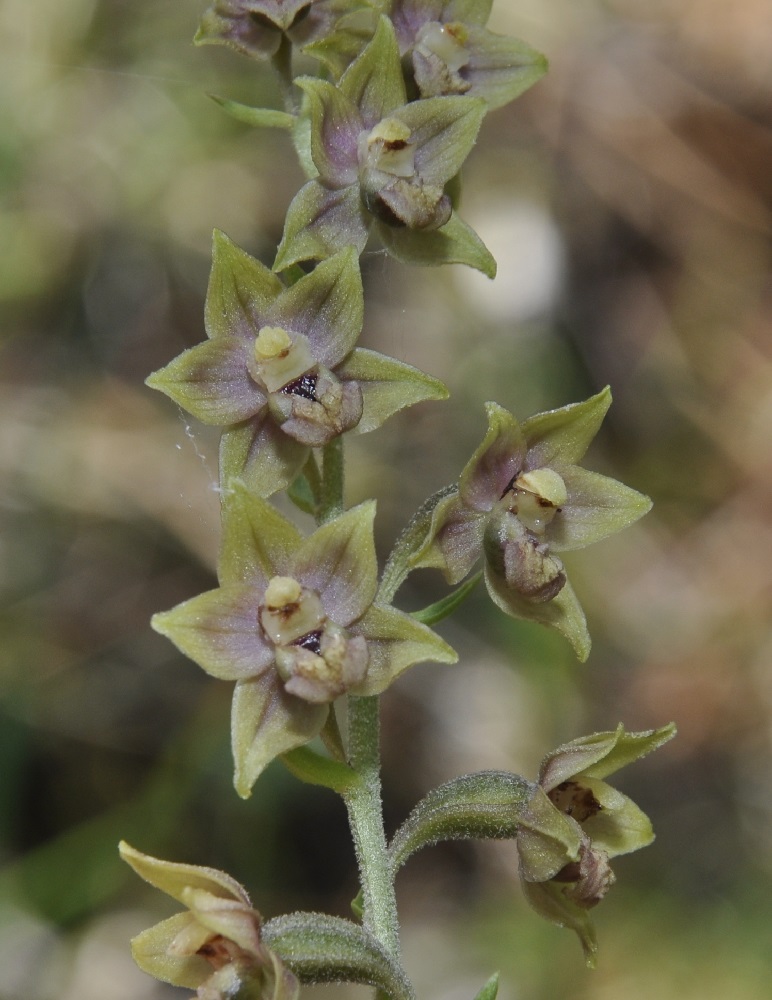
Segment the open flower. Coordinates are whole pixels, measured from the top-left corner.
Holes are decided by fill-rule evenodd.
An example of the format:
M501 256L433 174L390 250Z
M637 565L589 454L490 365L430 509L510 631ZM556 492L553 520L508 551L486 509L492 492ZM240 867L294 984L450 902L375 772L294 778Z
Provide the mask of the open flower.
M401 53L409 58L417 88L422 97L458 94L484 98L490 109L500 107L514 99L535 83L547 70L546 58L521 41L490 32L485 27L491 9L491 0L391 0L390 11Z
M301 260L327 258L344 244L363 252L371 227L377 231L387 251L402 262L421 264L466 263L493 277L496 263L475 233L457 217L444 187L460 170L474 143L487 106L482 100L463 96L436 97L408 103L396 38L390 21L382 16L372 40L342 76L337 86L322 80L301 77L294 82L305 91L310 140L306 165L312 179L298 192L290 205L274 268L280 271Z
M321 732L333 701L343 694L372 695L382 692L403 671L419 661L455 662L455 652L427 627L390 606L373 604L377 585L377 567L373 535L374 502L365 503L320 526L308 539L266 502L236 485L231 495L224 497L222 550L219 565L220 588L193 598L172 610L153 617L152 626L214 677L237 681L231 716L236 790L245 798L264 767L277 756L306 743Z
M537 415L521 424L497 403L486 404L490 429L462 473L457 488L437 503L426 543L416 556L412 565L441 568L450 584L463 580L482 553L485 557L485 580L492 600L511 617L535 621L556 629L569 639L581 661L587 658L590 646L585 618L557 553L583 547L619 531L649 511L650 499L610 478L578 467L610 404L612 398L608 388L589 400Z
M162 391L203 422L226 427L222 445L223 473L243 478L253 490L267 496L287 486L303 466L312 447L322 446L346 431L366 432L375 428L396 411L421 400L445 398L448 394L442 383L401 362L355 346L363 321L363 294L357 255L353 248L341 250L290 287L220 233L216 232L206 310L207 341L190 349L148 378L147 384Z
M602 899L616 879L608 860L648 845L654 838L650 820L628 797L611 787L603 779L662 745L676 734L672 724L657 730L629 734L621 724L616 731L599 733L577 739L554 750L542 762L537 790L523 816L517 835L521 882L527 899L535 910L553 922L577 931L588 965L594 965L597 946L588 911Z
M198 44L220 44L228 46L243 54L258 58L267 58L276 55L284 35L301 48L318 43L339 32L341 20L363 5L351 0L217 0L205 12L194 40Z
M261 942L261 915L252 908L248 895L241 885L223 872L203 867L164 861L144 854L122 842L119 846L120 855L143 879L183 904L186 910L141 933L132 942L132 954L140 968L162 981L195 990L198 1000L297 1000L300 990L298 980L283 964L280 958Z

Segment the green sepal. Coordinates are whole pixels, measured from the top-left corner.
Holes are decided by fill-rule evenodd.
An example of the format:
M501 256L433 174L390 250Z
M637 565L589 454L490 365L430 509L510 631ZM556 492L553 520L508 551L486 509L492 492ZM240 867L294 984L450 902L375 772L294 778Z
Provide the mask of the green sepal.
M638 732L628 732L620 722L616 730L601 732L579 738L558 747L545 757L540 768L540 783L549 790L566 780L584 776L603 779L620 769L640 759L670 740L676 735L676 725L672 723L657 729Z
M165 861L145 854L135 849L122 840L119 845L119 855L146 882L187 906L185 892L190 889L201 889L219 898L238 900L249 905L249 898L245 890L235 879L223 872L211 868L182 863Z
M372 39L359 56L346 70L339 83L340 88L360 110L366 126L370 127L386 117L397 108L405 104L406 93L397 40L391 23L387 17L382 16Z
M396 117L411 129L410 141L416 145L415 161L423 182L443 186L457 175L475 143L486 109L485 102L480 99L456 95L452 96L427 98L409 103L398 110Z
M474 1000L496 1000L499 983L499 973L497 972L491 976L476 995Z
M529 803L538 790L537 786L518 775L502 771L484 771L455 778L428 793L414 808L395 834L389 849L392 869L395 873L410 856L422 848L447 840L472 839L508 839L516 836L522 817L530 814ZM560 814L552 807L559 820Z
M302 746L320 733L329 712L329 705L308 703L288 695L276 685L270 673L237 683L232 701L231 737L234 762L234 786L238 794L245 799L251 795L252 787L266 766L276 757Z
M563 509L563 516L550 525L549 544L552 551L557 552L579 549L604 539L624 529L645 515L653 507L650 498L614 479L574 465L565 467L556 464L554 468L561 476L568 491L568 499Z
M566 896L561 885L554 882L529 882L521 880L522 889L527 901L537 913L553 923L575 932L579 938L583 951L587 967L593 969L596 965L598 946L594 928L587 910L579 906Z
M590 443L596 435L611 404L612 398L610 389L607 385L602 391L586 400L534 415L522 422L521 427L527 446L526 468L536 468L558 464L562 465L577 464L584 456Z
M410 613L416 620L428 626L433 626L451 615L466 599L482 577L482 571L478 571L474 576L457 588L450 594L438 601L420 610Z
M273 267L274 271L280 271L302 260L323 259L332 256L342 246L353 245L361 255L367 242L370 221L360 200L359 186L354 184L335 190L329 190L315 180L310 180L297 193L290 204L285 220L284 231Z
M384 951L374 938L363 927L344 919L323 914L298 912L269 920L262 928L264 943L278 954L303 983L352 982L373 986L386 993L391 1000L414 1000L414 992L403 971Z
M514 618L537 623L556 630L568 640L580 662L585 662L590 654L591 642L584 613L570 582L566 582L555 598L540 602L531 600L507 586L506 581L487 564L485 570L485 579L489 594L494 603L507 615Z
M438 230L426 231L394 228L377 221L376 228L384 245L389 253L402 263L426 266L438 266L451 263L465 264L478 270L491 279L495 277L497 269L495 259L477 234L453 212L449 221Z
M222 506L222 536L218 572L221 584L248 582L256 578L261 579L287 573L292 555L302 543L303 537L297 528L266 500L249 491L242 483L232 480Z
M324 786L342 795L359 779L357 773L345 764L317 753L308 747L300 747L282 755L281 760L292 774L305 783Z
M284 289L284 285L271 271L236 245L221 231L215 230L213 234L212 265L205 306L205 325L209 337L227 336L244 329L256 330L260 318L264 316L276 298Z
M296 116L279 110L260 108L250 106L212 94L207 95L231 117L243 123L254 127L275 128L286 130L291 130L295 126Z
M446 400L449 394L446 386L439 380L410 365L374 351L363 348L355 348L348 357L337 369L337 373L346 378L355 379L360 383L363 394L363 412L359 423L352 429L352 433L365 433L378 428L391 416L400 410L414 404L430 400Z

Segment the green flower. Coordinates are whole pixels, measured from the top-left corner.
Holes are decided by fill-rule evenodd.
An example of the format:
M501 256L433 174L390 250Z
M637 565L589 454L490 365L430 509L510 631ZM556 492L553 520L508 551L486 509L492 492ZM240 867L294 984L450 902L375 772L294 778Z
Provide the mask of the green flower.
M241 885L225 873L209 868L163 861L143 854L122 841L119 847L120 855L143 879L183 904L186 910L141 933L131 942L134 959L143 971L165 982L195 990L198 1000L297 1000L300 990L298 981L276 954L261 942L261 915L252 908L248 895Z
M581 661L588 657L590 644L585 617L557 553L587 546L626 527L650 510L651 500L617 481L578 467L610 404L612 398L608 388L589 400L537 415L520 424L515 417L494 402L486 404L490 429L462 473L457 488L437 503L427 539L412 565L441 568L452 585L464 578L481 555L485 556L485 578L490 597L507 614L554 628L569 639Z
M416 86L422 97L458 94L484 98L489 108L500 107L513 100L540 79L547 69L546 58L521 41L492 33L484 27L490 14L491 0L391 0L390 11L401 53L411 65Z
M402 262L421 264L465 263L493 277L496 263L475 233L457 217L444 186L456 175L473 146L487 106L482 100L464 96L438 97L407 103L398 47L391 22L382 17L372 40L342 76L337 86L322 80L301 77L295 81L306 95L306 113L301 121L310 127L310 139L298 128L296 133L311 180L298 192L290 205L274 269L280 271L301 260L329 258L341 245L351 245L363 252L371 229L375 229L387 251Z
M373 603L377 587L377 566L373 536L374 502L365 503L322 525L307 539L267 502L236 485L231 494L224 496L222 550L219 565L220 586L152 619L153 627L215 678L236 681L232 712L232 736L236 789L245 798L264 767L277 756L304 744L319 734L329 715L331 703L342 694L373 695L381 693L406 669L419 661L456 662L455 652L427 627L390 606Z
M628 734L621 724L616 731L599 733L577 739L554 750L542 762L537 790L520 818L517 836L521 883L529 903L540 914L555 923L575 931L580 939L588 965L594 966L597 944L588 911L600 901L616 880L609 863L611 858L637 850L651 843L655 837L649 819L629 798L606 783L603 779L662 745L676 734L672 724L656 730Z
M147 384L162 391L203 422L227 428L222 444L223 475L243 478L253 490L266 497L290 484L305 463L312 448L321 446L349 430L362 433L375 429L397 410L422 400L447 398L447 391L442 383L401 362L355 346L362 328L364 305L357 253L350 247L335 254L290 287L220 233L214 235L213 264L206 305L207 341L190 349L147 379Z

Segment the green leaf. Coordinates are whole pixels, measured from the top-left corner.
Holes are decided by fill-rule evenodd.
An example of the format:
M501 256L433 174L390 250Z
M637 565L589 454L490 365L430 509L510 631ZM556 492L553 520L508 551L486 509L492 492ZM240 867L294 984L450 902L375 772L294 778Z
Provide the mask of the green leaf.
M490 278L494 278L496 273L496 261L477 234L453 212L449 221L439 229L427 231L394 228L376 220L375 226L387 251L400 262L425 266L436 266L453 263L465 264L480 271Z
M487 981L475 997L474 1000L496 1000L499 982L499 973L495 972Z
M479 572L444 598L420 610L410 613L416 620L428 626L432 626L450 616L466 599L482 577L482 571Z
M229 115L233 118L248 125L256 127L276 128L290 131L295 125L297 116L281 111L272 109L257 108L211 94L207 95Z
M345 764L323 756L307 747L300 747L282 755L282 761L291 773L300 780L309 784L320 785L342 794L352 786L358 779L358 774Z
M337 369L337 374L341 377L358 380L363 394L363 414L353 433L366 433L379 427L393 414L410 405L429 400L443 400L448 398L448 390L442 382L403 362L364 348L355 348L349 356Z
M471 839L506 839L514 837L537 786L518 775L502 771L484 771L455 778L433 790L414 808L395 834L389 849L392 867L395 873L417 850L446 840Z
M414 1000L413 989L401 968L389 958L374 938L362 927L348 920L316 913L294 913L270 920L263 927L263 941L280 956L303 983L352 982L373 986L385 992L391 1000Z

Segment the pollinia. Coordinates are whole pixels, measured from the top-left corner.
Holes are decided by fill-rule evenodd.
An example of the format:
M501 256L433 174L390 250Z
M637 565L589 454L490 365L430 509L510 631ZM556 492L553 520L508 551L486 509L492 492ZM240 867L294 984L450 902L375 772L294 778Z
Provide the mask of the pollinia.
M380 573L373 540L374 500L346 510L343 495L345 437L375 431L394 413L421 401L446 399L443 383L401 361L358 346L365 313L359 258L370 240L405 265L465 264L493 277L497 266L487 247L457 212L458 176L486 115L520 95L546 71L545 59L524 43L488 31L489 0L216 0L205 13L195 41L225 45L250 58L270 61L283 88L285 109L262 109L220 100L227 113L256 126L285 129L308 179L288 206L283 235L271 269L216 231L205 315L206 338L147 380L203 423L219 426L222 528L217 588L153 617L153 626L213 677L233 683L232 736L236 792L247 798L264 769L277 758L297 776L341 796L347 808L362 886L349 919L301 912L264 920L241 885L217 870L156 859L122 843L121 854L140 876L178 901L183 910L133 940L134 958L144 970L205 1000L291 1000L305 983L343 981L369 984L393 1000L415 996L401 960L394 876L419 848L450 838L511 838L516 841L524 896L540 915L577 933L589 965L595 963L596 943L588 912L615 882L610 859L648 844L654 838L648 817L604 779L672 737L673 726L635 734L619 728L577 739L547 754L536 781L498 770L464 775L428 792L387 844L380 795L379 696L407 669L426 661L454 664L457 653L432 629L456 609L480 578L502 613L558 631L584 661L591 650L584 613L566 574L560 553L591 544L637 520L651 505L643 495L580 464L611 402L609 391L521 421L497 403L487 402L488 432L453 484L427 500L401 535ZM446 599L411 615L393 605L398 589L413 569L439 568L452 588ZM282 490L316 528L303 532L270 502ZM317 75L293 75L299 52ZM478 996L494 1000L495 976Z

